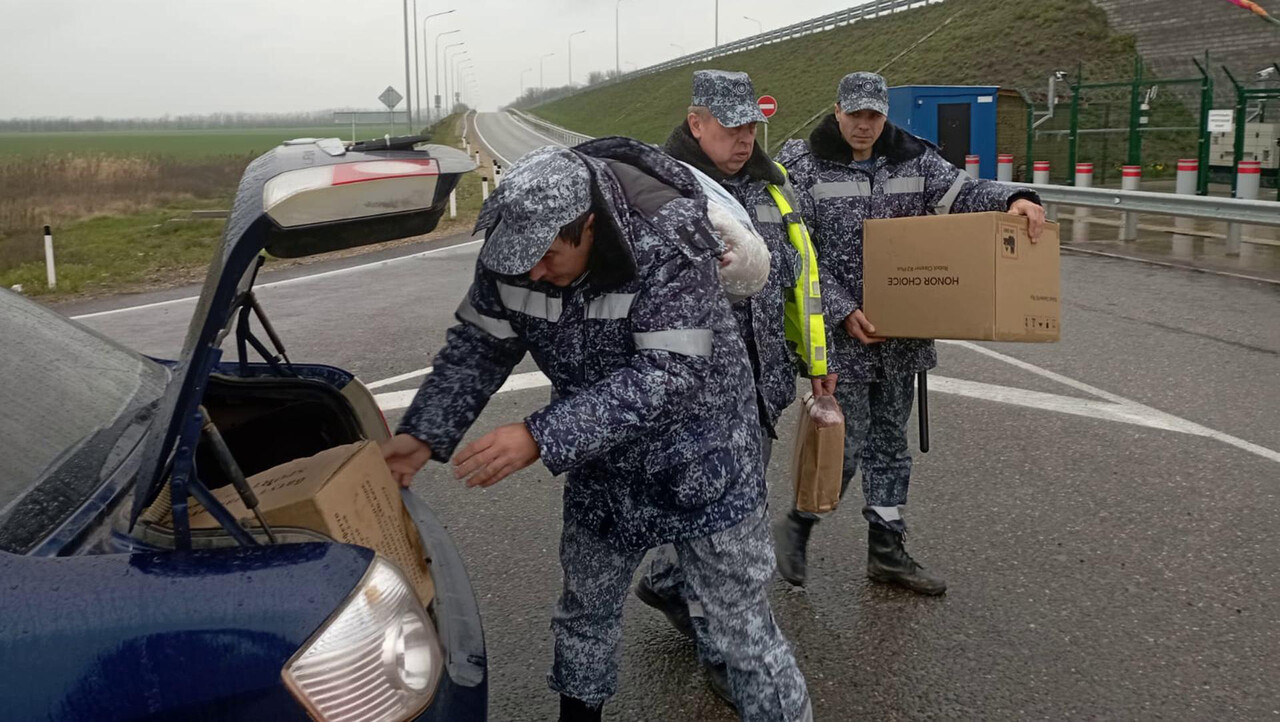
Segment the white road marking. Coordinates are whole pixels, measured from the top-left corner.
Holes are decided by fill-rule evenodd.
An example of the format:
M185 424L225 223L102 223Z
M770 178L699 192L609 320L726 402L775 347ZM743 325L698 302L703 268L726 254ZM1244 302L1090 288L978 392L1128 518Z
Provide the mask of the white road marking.
M489 144L480 129L479 115L477 114L476 119L474 124L475 126L477 136L482 144L489 150L490 154L501 160L504 165L510 166L511 162L499 153L496 150L491 144Z
M424 368L409 372L367 384L365 388L372 390L391 385L428 374L432 371L432 367L426 367Z
M255 284L254 289L259 290L281 286L359 271L382 267L390 264L480 244L483 240L475 240L434 249L412 254L303 276L271 282ZM199 296L190 296L128 307L72 316L72 320L81 320L184 303L195 302Z
M1280 452L1173 415L1103 390L1021 360L966 341L945 341L994 358L1019 368L1099 397L1125 408L1125 413L1134 415L1134 419L1141 419L1143 425L1159 428L1167 428L1182 433L1210 438L1278 463L1280 463Z
M1017 359L968 342L952 342L998 359L1079 390L1102 397L1105 402L941 376L930 376L930 391L1090 418L1212 438L1279 463L1280 453L1258 445L1132 401ZM497 393L532 389L551 385L549 379L540 372L530 372L510 377ZM384 413L405 408L411 403L416 390L382 393L374 397ZM418 374L414 373L374 383L380 385Z

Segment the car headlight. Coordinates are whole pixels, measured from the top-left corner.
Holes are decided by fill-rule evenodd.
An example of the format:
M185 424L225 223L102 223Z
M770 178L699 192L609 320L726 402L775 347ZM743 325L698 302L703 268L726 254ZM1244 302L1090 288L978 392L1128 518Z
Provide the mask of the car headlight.
M286 685L314 718L326 722L377 722L409 719L420 713L432 699L443 670L443 652L434 626L405 575L396 566L377 555L359 585L345 603L284 667L283 674Z

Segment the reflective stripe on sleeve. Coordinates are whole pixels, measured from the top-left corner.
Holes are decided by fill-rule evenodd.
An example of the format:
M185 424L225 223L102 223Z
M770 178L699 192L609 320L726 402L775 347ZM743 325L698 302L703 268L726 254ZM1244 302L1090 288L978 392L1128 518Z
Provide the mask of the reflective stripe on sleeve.
M636 295L635 293L607 293L589 302L586 312L586 319L601 319L612 320L623 319L627 317Z
M633 334L634 341L638 350L663 350L688 356L710 356L713 344L713 331L709 329L673 329Z
M552 322L558 322L562 311L562 302L560 298L551 297L544 293L500 282L496 284L504 306L512 311Z
M933 209L933 215L942 215L949 214L953 205L961 190L970 177L965 172L960 172L956 179L948 190Z
M503 320L480 314L471 303L469 299L464 299L456 313L459 318L468 323L479 328L495 338L502 340L516 337L516 333L509 322Z
M871 186L868 181L857 180L855 181L829 182L815 184L810 193L815 200L820 200L828 198L871 196Z
M925 191L925 179L921 176L915 176L911 177L892 178L887 180L884 185L885 193L891 194L920 193Z
M779 223L783 223L783 217L781 211L774 205L760 204L756 206L756 217L759 222Z

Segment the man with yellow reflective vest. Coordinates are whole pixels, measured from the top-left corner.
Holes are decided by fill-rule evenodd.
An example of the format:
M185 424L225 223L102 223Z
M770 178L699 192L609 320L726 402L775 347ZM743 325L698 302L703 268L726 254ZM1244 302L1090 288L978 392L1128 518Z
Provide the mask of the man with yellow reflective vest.
M764 464L767 469L775 428L782 411L795 400L797 370L810 378L815 395L832 395L836 379L827 374L824 324L816 255L782 167L774 163L756 142L756 125L766 120L759 109L751 80L745 73L703 69L693 74L693 97L686 121L674 129L665 145L665 151L720 183L747 211L772 258L767 282L759 292L734 304L733 309L744 340L755 379ZM709 648L699 630L703 623L699 601L692 599L672 549L660 547L647 575L636 588L636 595L647 604L663 612L676 628L697 640L710 683L717 693L728 700L725 670L718 651Z

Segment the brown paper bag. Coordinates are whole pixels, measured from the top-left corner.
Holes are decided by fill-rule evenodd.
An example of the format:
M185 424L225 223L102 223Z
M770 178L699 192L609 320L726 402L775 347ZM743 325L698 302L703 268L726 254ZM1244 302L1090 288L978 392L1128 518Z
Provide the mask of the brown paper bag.
M835 510L839 502L843 461L844 435L844 417L834 396L814 397L808 393L803 400L793 459L793 474L795 494L795 508L802 512L823 513Z

